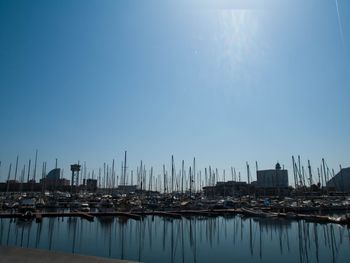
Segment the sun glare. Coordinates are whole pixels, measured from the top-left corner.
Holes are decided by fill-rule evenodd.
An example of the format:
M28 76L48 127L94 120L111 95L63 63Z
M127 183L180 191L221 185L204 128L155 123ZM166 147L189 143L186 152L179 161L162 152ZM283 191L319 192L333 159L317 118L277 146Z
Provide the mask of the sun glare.
M218 11L217 20L216 40L218 47L221 50L217 53L220 54L219 59L224 65L225 67L229 67L231 70L235 70L239 68L244 64L249 63L251 59L256 59L260 52L258 42L259 25L258 22L257 11L251 10L241 10L231 9L229 10L222 10Z

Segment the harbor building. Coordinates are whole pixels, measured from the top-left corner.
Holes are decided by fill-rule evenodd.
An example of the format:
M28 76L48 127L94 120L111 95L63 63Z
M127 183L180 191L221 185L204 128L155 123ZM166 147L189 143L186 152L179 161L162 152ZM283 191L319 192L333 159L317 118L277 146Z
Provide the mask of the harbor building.
M61 177L61 170L60 168L56 168L52 170L44 177L46 178L41 179L40 182L43 185L44 189L51 190L55 190L53 189L60 188L65 186L69 186L69 180L62 178Z
M215 186L207 186L203 187L203 189L204 195L209 196L240 196L245 195L249 193L252 186L247 184L246 182L226 181L228 182L217 182Z
M83 179L83 184L85 187L87 191L92 192L96 192L97 188L97 179Z
M256 186L260 188L284 188L288 187L288 170L284 169L283 170L278 162L275 167L275 169L262 170L258 170L257 173L257 179Z
M350 192L350 167L346 168L341 169L332 179L331 179L326 183L327 188L333 188L337 191L342 192Z
M61 169L60 168L56 168L52 170L47 174L46 179L49 181L58 181L60 178Z

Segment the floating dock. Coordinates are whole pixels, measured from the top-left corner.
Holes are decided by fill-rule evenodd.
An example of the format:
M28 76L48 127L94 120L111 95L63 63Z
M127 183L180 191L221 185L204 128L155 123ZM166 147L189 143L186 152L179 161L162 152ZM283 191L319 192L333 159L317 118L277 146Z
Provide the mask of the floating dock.
M95 217L123 217L135 220L142 220L142 217L147 216L158 216L179 219L183 217L200 216L206 217L227 216L232 216L238 214L250 217L280 218L292 220L304 220L317 223L332 223L350 225L350 217L343 216L338 218L327 216L313 214L291 213L283 213L261 210L256 210L252 208L239 208L235 209L223 209L201 210L186 210L164 211L144 211L122 212L114 211L116 212L78 212L80 211L72 212L40 212L38 211L29 215L28 214L14 213L0 213L0 218L10 218L31 219L35 218L37 223L40 223L44 217L78 217L93 222Z

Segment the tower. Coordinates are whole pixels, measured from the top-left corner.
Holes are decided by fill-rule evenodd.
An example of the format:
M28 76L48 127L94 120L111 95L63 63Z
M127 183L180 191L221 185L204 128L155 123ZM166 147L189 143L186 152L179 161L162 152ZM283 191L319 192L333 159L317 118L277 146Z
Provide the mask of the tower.
M71 167L72 174L71 181L71 191L72 191L74 186L76 186L76 188L79 184L79 174L81 166L82 165L76 164L72 164Z

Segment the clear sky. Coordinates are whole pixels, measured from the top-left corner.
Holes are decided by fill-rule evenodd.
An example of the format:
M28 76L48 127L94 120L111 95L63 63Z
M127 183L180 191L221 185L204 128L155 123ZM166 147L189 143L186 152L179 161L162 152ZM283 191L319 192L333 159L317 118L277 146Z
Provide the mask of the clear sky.
M257 159L260 168L272 168L278 159L291 173L291 156L300 154L305 162L309 158L316 169L324 156L329 167L338 170L339 164L350 167L350 0L336 0L224 1L94 1L90 0L30 1L0 0L0 159L2 163L0 170L1 181L6 177L9 163L14 164L18 153L21 166L34 158L35 149L39 149L39 162L48 161L48 168L53 168L56 157L68 176L69 163L86 161L88 168L95 169L115 158L119 168L124 150L128 151L129 169L135 169L141 158L149 169L153 165L159 174L164 163L169 167L172 153L178 168L183 158L188 166L195 155L199 169L209 165L226 170L233 166L240 170L245 179L245 162L249 161L252 167Z

